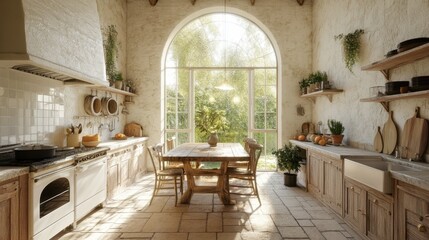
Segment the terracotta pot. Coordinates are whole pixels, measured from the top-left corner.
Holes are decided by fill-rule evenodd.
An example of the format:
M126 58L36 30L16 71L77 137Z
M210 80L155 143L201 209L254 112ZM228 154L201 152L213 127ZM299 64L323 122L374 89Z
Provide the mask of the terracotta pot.
M219 139L217 133L212 133L209 138L208 141L208 145L209 143L210 147L216 147Z
M332 143L334 145L340 145L342 142L344 135L331 135Z
M296 186L297 176L298 175L294 174L286 173L285 171L284 176L284 185L290 187L294 187Z

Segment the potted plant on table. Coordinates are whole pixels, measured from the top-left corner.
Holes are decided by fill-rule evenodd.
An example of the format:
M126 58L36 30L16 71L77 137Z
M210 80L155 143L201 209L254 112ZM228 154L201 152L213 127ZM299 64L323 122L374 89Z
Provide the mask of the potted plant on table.
M217 133L220 131L226 131L229 127L229 123L226 117L226 111L216 109L212 107L204 106L203 105L202 109L196 111L195 122L196 127L203 136L208 137L208 142L211 147L216 147L219 139Z
M123 83L123 77L121 72L117 72L114 74L114 78L115 88L118 89L122 89Z
M328 126L330 130L331 134L332 144L335 145L340 145L342 142L344 136L343 133L345 129L342 123L339 121L331 119L329 119L328 122Z
M300 152L297 146L293 146L293 145L289 143L289 145L285 144L284 147L279 149L272 152L276 157L277 159L277 164L280 170L285 171L283 170L287 170L288 171L284 173L284 185L287 186L292 187L296 186L297 174L295 174L299 171L300 167L300 162L301 158L300 156Z

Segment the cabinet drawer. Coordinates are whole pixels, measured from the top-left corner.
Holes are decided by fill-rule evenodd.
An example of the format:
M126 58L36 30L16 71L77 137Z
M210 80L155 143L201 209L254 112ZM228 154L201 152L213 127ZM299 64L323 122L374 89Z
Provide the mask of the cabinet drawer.
M407 210L405 214L406 214L406 238L408 239L412 239L425 240L429 239L429 219L419 215L411 211Z

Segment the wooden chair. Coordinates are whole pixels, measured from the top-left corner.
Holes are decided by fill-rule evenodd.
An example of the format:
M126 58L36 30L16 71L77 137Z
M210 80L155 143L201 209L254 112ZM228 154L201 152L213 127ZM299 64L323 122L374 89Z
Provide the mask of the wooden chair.
M154 168L155 178L155 182L153 194L151 199L149 205L151 204L154 196L174 196L170 195L163 194L157 195L160 189L174 189L175 193L175 206L177 206L178 195L177 190L177 184L178 184L177 180L179 180L180 188L180 193L183 194L183 181L184 173L183 169L177 168L165 169L163 165L162 154L163 144L158 144L155 146L149 146L148 151ZM162 186L166 183L172 183L173 187Z
M246 168L228 167L226 177L226 186L228 194L247 195L247 196L252 195L256 195L258 199L259 203L261 203L258 191L256 178L257 166L258 162L264 146L256 143L249 143L249 154L250 158L248 166L250 167ZM231 192L230 189L231 187L236 188L251 188L253 192L249 193ZM249 183L245 185L237 185L229 184L229 180L232 178L238 179L241 181L246 181Z
M166 169L179 168L184 170L184 166L183 163L177 162L167 162L163 161L165 170ZM166 150L169 151L175 148L176 137L174 136L172 137L167 139L167 146Z
M250 166L248 161L231 161L228 163L228 167L246 168L249 169ZM249 145L251 143L257 144L255 143L257 143L256 139L247 137L243 140L244 144L244 148L248 153L250 152Z

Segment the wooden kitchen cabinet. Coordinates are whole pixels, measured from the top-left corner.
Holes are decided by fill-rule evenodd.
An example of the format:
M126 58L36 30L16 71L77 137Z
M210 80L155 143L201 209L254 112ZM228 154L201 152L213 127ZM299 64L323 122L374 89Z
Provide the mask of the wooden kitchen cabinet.
M342 163L342 159L337 159L330 157L323 157L323 177L324 179L323 184L323 189L322 200L335 211L342 216L343 188L343 182Z
M343 199L342 195L343 189L342 159L336 159L325 155L315 151L308 151L307 163L308 165L308 188L309 192L313 194L340 215L342 215L343 203L342 205Z
M137 179L146 168L145 167L146 162L145 159L145 150L146 141L142 143L135 144L122 148L108 151L107 156L108 159L107 164L107 198L110 199L123 190L127 186L135 182Z
M395 239L399 240L406 239L426 240L429 239L429 191L398 181L397 180L395 197L396 205L396 213L395 222L396 230Z
M27 229L28 225L27 210L28 212L28 175L23 175L0 183L0 239L9 239L13 240L24 239L28 239Z
M321 155L311 151L308 151L307 161L308 171L308 191L317 197L320 198L322 193L323 183L323 164L322 157Z
M344 218L358 233L371 239L390 240L393 236L393 198L390 196L379 192L355 181L345 177L344 184Z

